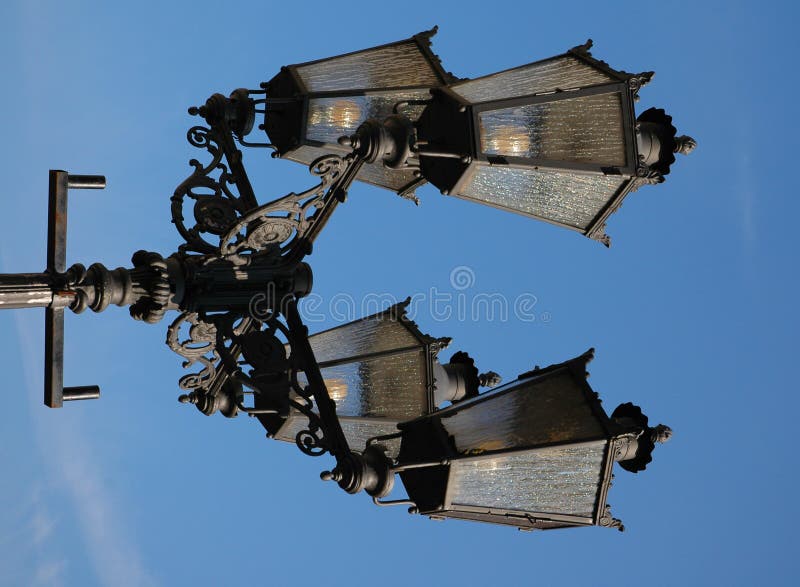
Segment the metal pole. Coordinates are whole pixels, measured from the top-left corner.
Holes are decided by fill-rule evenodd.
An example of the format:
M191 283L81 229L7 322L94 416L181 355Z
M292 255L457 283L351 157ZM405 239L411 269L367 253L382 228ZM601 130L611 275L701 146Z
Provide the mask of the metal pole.
M54 297L52 281L48 273L25 273L21 274L0 274L0 309L14 309L38 307L47 307L51 305Z

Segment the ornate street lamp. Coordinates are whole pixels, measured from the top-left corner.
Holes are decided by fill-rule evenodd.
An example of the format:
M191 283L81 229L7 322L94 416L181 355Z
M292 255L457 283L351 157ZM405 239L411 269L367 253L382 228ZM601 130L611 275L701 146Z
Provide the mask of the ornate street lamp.
M660 109L649 109L636 118L634 108L640 89L652 79L653 72L633 74L613 69L590 55L591 40L565 54L472 80L458 80L442 73L437 60L432 59L427 79L447 80L446 85L429 83L432 97L423 100L421 87L412 95L393 94L396 115L386 118L379 137L374 126L371 141L382 145L378 151L384 160L383 180L372 182L395 190L415 172L420 181L429 181L445 194L521 214L574 230L610 246L604 223L620 206L626 196L643 185L660 183L668 173L676 152L687 154L696 146L693 138L677 135L670 116ZM264 128L283 154L286 145L316 139L325 141L321 150L308 151L308 157L332 149L333 128L313 121L348 119L348 125L334 125L342 133L364 117L341 115L343 101L332 98L309 108L309 98L295 86L288 90L284 81L308 64L284 70L266 86L269 94L276 90L281 98L294 92L293 110L267 110ZM312 64L322 69L344 60L353 68L355 56L362 54L368 64L387 48L383 47ZM388 100L372 110L373 118L379 121L388 114ZM354 135L354 142L368 143L370 135L366 126ZM397 191L405 193L418 184L411 181ZM289 120L296 130L292 134L284 131ZM402 46L414 47L410 39L397 45ZM352 106L352 113L365 110Z
M669 170L674 151L688 152L694 141L676 135L669 116L655 109L634 118L632 100L649 73L631 77L589 57L586 46L549 60L472 81L460 81L445 73L428 47L433 30L404 41L329 59L288 67L258 90L237 89L228 98L217 93L191 112L206 122L188 130L189 143L209 153L209 162L190 161L193 170L171 196L172 221L186 242L168 257L141 250L132 255L133 268L66 266L66 213L68 189L104 187L105 178L50 171L47 270L39 274L0 275L0 308L46 307L45 405L59 408L65 400L99 398L97 386L63 387L63 310L103 312L109 305L129 306L132 318L155 324L170 311L179 312L168 327L167 344L192 372L180 379L181 400L207 415L246 413L258 419L274 438L293 442L308 455L332 454L337 465L322 475L352 494L364 490L379 504L392 490L395 473L401 476L413 511L433 516L478 520L527 528L612 524L605 502L613 461L632 471L647 464L655 442L668 437L667 427L649 428L639 408L625 403L608 418L585 381L584 366L590 355L523 375L510 384L484 394L477 392L500 382L495 373L480 374L468 354L456 353L442 366L436 356L449 340L424 336L399 306L309 337L298 310L298 300L311 291L313 273L304 259L354 180L361 179L406 195L425 180L450 193L560 224L602 240L601 225L628 192L643 183L660 181ZM272 147L278 155L307 163L319 184L261 205L247 176L237 142L243 146ZM272 145L246 141L260 111Z
M640 87L649 82L653 72L630 74L613 69L590 56L591 41L562 55L495 74L450 85L446 91L436 92L432 103L419 123L420 163L424 176L444 193L526 215L572 229L608 244L603 228L607 217L630 191L644 183L662 181L673 158L675 129L664 115L662 132L637 127L633 105ZM650 157L650 149L641 155L636 136L640 135L651 145L654 132L665 139ZM426 154L426 149L462 156L455 159Z
M285 67L270 81L262 85L266 92L263 126L276 150L277 156L308 165L318 157L332 153L346 154L349 150L338 144L339 137L355 134L360 125L370 119L383 120L391 115L398 104L403 105L403 115L412 122L418 118L430 96L430 90L458 80L442 69L440 61L430 50L431 37L438 31L436 27L409 39L340 56ZM411 168L391 169L378 162L365 165L358 174L357 179L412 197L414 188L422 182Z
M630 471L644 469L655 442L664 442L672 432L665 425L650 429L640 410L631 404L623 404L609 418L586 381L586 364L594 356L592 350L576 359L520 375L518 379L495 390L415 420L400 424L402 443L394 470L399 473L415 511L436 518L455 518L516 526L522 529L547 529L585 525L622 527L619 521L612 518L606 501L614 461L622 461L621 465L636 461Z
M309 341L330 396L336 405L337 416L349 446L355 451L363 452L369 440L375 437L386 437L381 446L388 457L396 458L400 445L399 438L389 438L398 431L398 424L433 412L442 404L477 395L480 386L495 386L500 379L493 371L479 375L471 359L464 352L456 353L446 365L440 364L437 357L440 351L449 345L450 338L434 338L422 333L405 314L410 298L379 313L310 336ZM289 414L273 413L257 415L272 438L294 443L307 425L307 410L315 411L312 405L303 405L300 395L291 393ZM276 408L262 395L256 396L256 409ZM305 385L306 381L301 377L298 383ZM284 396L277 398L280 406Z
M449 343L449 339L435 339L421 333L415 323L406 317L405 312L409 299L380 313L310 336L309 341L330 396L336 405L337 416L349 445L355 450L362 450L369 438L391 434L397 431L397 424L433 412L431 389L435 386L436 355ZM307 417L298 407L292 407L287 416L272 414L258 416L261 422L273 438L295 443L298 434L307 427ZM393 458L400 443L396 442L386 447ZM292 402L302 401L299 395L292 394ZM265 402L255 402L258 407L267 407ZM305 386L308 382L302 377L298 383ZM308 405L305 410L314 408Z

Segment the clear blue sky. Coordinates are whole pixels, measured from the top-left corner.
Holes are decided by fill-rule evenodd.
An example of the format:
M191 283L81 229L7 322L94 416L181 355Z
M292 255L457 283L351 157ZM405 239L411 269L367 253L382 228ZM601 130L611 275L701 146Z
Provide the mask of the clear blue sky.
M791 2L561 3L373 3L46 2L11 0L0 6L1 114L3 120L0 272L40 271L44 266L48 168L107 175L108 189L71 196L68 261L126 266L140 247L169 254L180 242L169 220L169 197L198 155L185 141L188 108L215 92L259 85L282 66L401 39L439 24L433 47L450 71L469 78L557 54L592 37L596 56L626 71L656 70L637 107L663 106L700 145L693 155L679 160L664 185L640 189L609 222L610 250L566 230L441 196L430 186L419 191L420 208L380 190L359 184L323 234L312 257L316 292L324 299L382 293L396 298L436 291L457 295L449 279L454 267L468 266L476 280L465 292L536 296L534 320L441 320L423 308L415 316L424 332L455 338L449 351L463 349L508 379L536 364L556 363L596 346L591 381L608 408L632 400L676 432L647 471L634 477L619 471L609 499L627 532L592 529L526 534L503 528L408 516L403 508L374 508L365 495L349 496L316 477L331 460L306 458L295 447L267 441L257 422L210 417L177 403L180 360L163 345L166 323L153 326L132 322L124 309L67 317L66 382L101 385L104 398L49 411L42 406L43 311L0 313L4 409L0 419L0 585L108 585L381 584L710 585L794 584L798 543L789 507L797 498L796 414L800 408L795 380L798 272L795 233L799 211L792 153L796 151L794 35L798 8ZM311 184L303 167L254 154L246 161L262 201Z

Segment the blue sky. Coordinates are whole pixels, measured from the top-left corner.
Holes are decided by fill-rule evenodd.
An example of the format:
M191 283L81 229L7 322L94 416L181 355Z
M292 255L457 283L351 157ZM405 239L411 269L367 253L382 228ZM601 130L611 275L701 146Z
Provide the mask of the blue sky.
M530 534L478 524L432 522L397 508L374 508L365 495L349 496L316 477L331 461L305 457L294 447L267 441L255 421L204 416L177 402L180 361L163 343L167 323L151 326L133 322L122 308L67 318L66 382L101 385L103 398L50 411L41 406L42 311L0 313L0 364L6 385L0 427L0 583L10 585L177 585L347 583L472 585L793 584L798 543L790 518L797 487L795 355L798 276L794 233L799 207L790 153L795 151L793 37L798 8L795 3L674 2L646 10L641 3L486 4L411 2L398 6L375 3L44 2L11 0L0 7L0 51L4 58L1 107L4 129L0 272L40 271L44 266L48 168L107 175L108 188L71 195L67 261L125 266L139 247L170 254L181 241L169 222L169 197L198 155L185 141L185 130L195 122L185 112L214 92L254 86L272 77L281 66L398 40L439 24L433 47L449 71L470 78L556 54L592 38L595 56L627 71L657 71L637 108L666 107L680 130L699 140L695 153L678 161L665 184L635 192L608 224L612 249L545 224L442 196L432 187L421 188L419 208L384 191L358 184L319 240L312 258L316 292L323 300L383 294L397 298L429 292L531 296L534 320L442 319L422 307L415 317L424 332L455 339L449 351L463 350L508 379L536 364L551 364L597 348L590 381L608 407L632 400L676 432L645 473L634 476L618 472L609 500L627 532L592 529ZM312 184L303 167L254 153L245 161L262 202ZM475 281L456 291L449 278L457 267L468 267ZM310 324L314 330L333 325L331 317Z

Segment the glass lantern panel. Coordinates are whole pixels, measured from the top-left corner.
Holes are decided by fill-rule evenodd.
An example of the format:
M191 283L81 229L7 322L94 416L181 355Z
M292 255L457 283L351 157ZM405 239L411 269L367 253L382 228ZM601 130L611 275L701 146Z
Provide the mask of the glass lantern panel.
M341 418L340 423L345 436L351 449L361 453L366 447L367 440L374 437L394 434L398 432L396 420L387 419L384 423L373 420L369 421L361 420L357 418ZM382 440L376 444L384 448L388 456L393 459L399 454L400 446L400 438L393 438L395 439Z
M414 170L410 169L396 170L388 168L379 163L364 165L357 176L357 179L377 186L389 189L393 191L398 191L419 180L414 174Z
M566 90L619 81L607 74L570 55L565 55L556 58L519 67L450 86L453 91L472 103L478 103L553 91L557 89Z
M459 195L512 211L528 214L547 220L585 230L628 178L620 176L609 176L542 170L511 168L503 166L478 165L466 185L458 191Z
M374 437L394 434L398 432L396 420L388 419L384 422L373 420L364 420L357 418L341 417L340 422L341 427L351 449L361 453L365 449L367 440ZM289 417L274 437L277 440L294 443L299 432L308 428L308 418L299 412L292 410ZM378 444L385 449L388 456L393 459L398 456L400 448L400 438L395 439L381 440Z
M625 140L622 115L622 103L620 93L607 93L533 104L522 105L479 113L481 151L486 154L569 162L594 163L605 166L622 166L626 165Z
M441 81L425 55L415 41L408 41L397 44L381 47L301 65L295 66L297 73L306 87L307 91L313 93L318 92L410 86L438 86Z
M393 191L398 191L417 179L413 174L414 170L395 170L385 167L382 163L364 164L356 179ZM332 148L303 145L286 154L284 158L300 163L309 165L317 158L333 152ZM342 154L340 150L336 152Z
M345 416L390 418L402 421L420 416L427 412L426 375L427 363L425 355L421 350L412 350L400 353L376 357L359 361L321 368L321 371L332 398L336 404L338 415Z
M601 483L605 457L606 440L575 446L554 447L488 458L459 460L452 462L448 490L453 507L458 505L588 517L593 517Z
M589 440L607 436L605 430L590 406L584 390L576 382L570 372L565 370L556 375L523 380L508 385L508 391L499 390L496 394L484 400L443 415L441 421L448 434L452 436L457 450L460 454L536 446L548 444Z
M323 364L327 362L340 360L363 355L413 347L422 348L423 344L400 320L394 319L388 314L378 314L309 336L309 341L318 363Z
M308 428L308 420L306 416L296 410L292 409L288 418L277 432L274 437L277 440L285 441L294 443L299 432Z
M306 136L307 140L335 144L340 137L352 135L363 122L370 118L382 121L393 113L394 106L399 102L410 100L424 100L430 98L429 90L425 89L412 91L379 93L365 95L326 97L309 97ZM402 114L412 120L417 120L424 109L424 105L409 105L403 107Z

